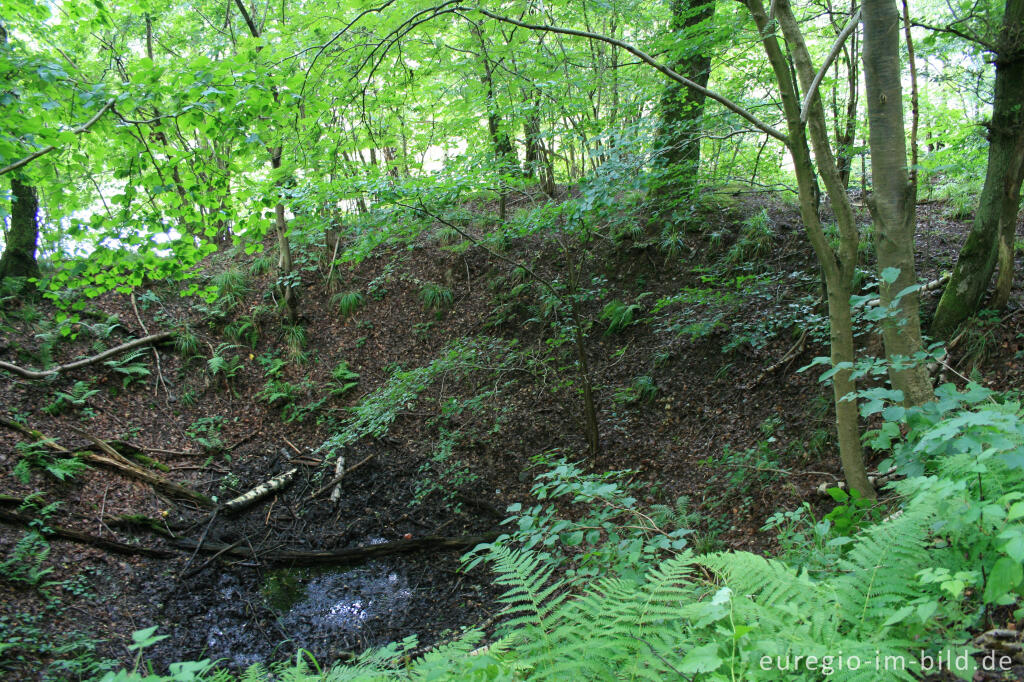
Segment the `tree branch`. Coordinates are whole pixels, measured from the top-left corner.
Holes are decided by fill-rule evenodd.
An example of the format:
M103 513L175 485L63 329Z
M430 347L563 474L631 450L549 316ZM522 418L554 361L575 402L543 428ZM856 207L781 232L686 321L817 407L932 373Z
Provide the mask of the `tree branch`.
M128 350L141 346L158 343L173 338L173 332L163 332L130 341L91 357L75 361L46 370L35 370L23 368L0 360L0 370L5 370L27 379L40 379L69 370L93 364Z
M57 147L53 145L49 145L7 166L0 169L0 176L18 169L24 166L38 158L53 151ZM94 116L81 126L70 131L76 135L88 131L115 103L115 99L110 99L105 104Z
M759 119L751 113L720 94L706 88L683 76L636 47L618 39L591 32L557 26L532 24L494 13L482 8L456 7L454 11L465 12L477 12L497 21L510 24L530 30L582 37L600 41L615 46L628 52L666 76L690 89L718 102L727 109L747 120L763 132L790 146L790 140L786 135Z
M861 11L859 7L839 34L831 50L813 80L807 92L802 105L800 115L800 122L806 124L812 100L829 68L838 56L845 42L859 25Z

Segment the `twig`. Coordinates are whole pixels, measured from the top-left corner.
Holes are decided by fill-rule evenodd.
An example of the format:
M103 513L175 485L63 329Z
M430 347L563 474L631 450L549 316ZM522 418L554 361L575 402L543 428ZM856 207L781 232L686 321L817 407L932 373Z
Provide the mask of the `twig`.
M151 348L154 356L158 379L158 384L163 386L165 393L165 404L169 405L170 399L170 393L162 372L160 355L155 346ZM148 330L139 312L136 302L136 297L133 290L130 297L133 310L144 334L149 335ZM154 385L154 396L158 389Z
M371 454L347 470L336 476L329 482L307 498L309 502L315 499L325 493L342 480L346 476L354 471L373 458L376 454Z
M218 514L220 508L216 508L211 512L209 520L205 527L203 532L195 548L178 577L178 581L184 578L191 564L205 541L210 529ZM223 553L226 549L217 554Z
M38 158L55 150L56 146L50 145L36 151L31 154L0 169L0 176L18 169ZM115 103L115 99L110 99L105 104L96 114L83 125L70 131L76 135L85 132L101 118Z
M187 572L182 573L179 579L184 579L192 576L198 574L224 553L229 551L241 544L242 540L238 540L233 543L224 547L222 550L218 551L197 567Z

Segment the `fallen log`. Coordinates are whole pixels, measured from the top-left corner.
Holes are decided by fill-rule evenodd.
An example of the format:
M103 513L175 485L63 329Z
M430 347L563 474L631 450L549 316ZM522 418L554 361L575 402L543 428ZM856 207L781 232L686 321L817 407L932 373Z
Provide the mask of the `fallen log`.
M298 469L293 467L281 474L264 482L247 492L224 503L222 507L226 512L237 512L255 503L261 499L282 489L291 483Z
M173 332L161 332L130 341L93 356L75 361L46 370L36 370L24 368L6 362L0 361L0 368L27 379L41 379L59 373L93 364L137 347L167 341L173 337Z
M295 565L344 565L379 557L425 550L450 550L470 548L479 544L491 542L500 535L496 532L474 536L448 537L432 536L330 551L303 551L281 550L262 553L254 552L250 548L221 543L208 542L201 544L185 539L174 540L171 544L182 549L210 553L219 553L223 556L246 559L254 559L269 563L281 563Z
M60 538L93 546L114 553L129 555L138 555L156 558L168 558L176 556L176 552L142 546L132 545L102 538L80 531L47 523L44 536L55 536ZM32 522L38 520L33 517L0 509L0 520L11 525L30 527Z
M0 424L17 431L44 444L52 450L67 456L73 456L87 462L113 469L127 476L148 483L158 490L173 497L190 500L208 508L216 506L212 499L201 493L156 475L132 463L108 444L100 439L80 429L73 429L87 438L105 455L84 451L74 452L57 444L55 440L22 424L0 417Z
M110 446L99 438L79 429L74 430L89 439L106 454L109 458L89 452L85 458L88 461L115 469L126 475L148 483L157 489L173 497L188 499L208 508L217 505L210 497L196 491L158 476L130 462Z

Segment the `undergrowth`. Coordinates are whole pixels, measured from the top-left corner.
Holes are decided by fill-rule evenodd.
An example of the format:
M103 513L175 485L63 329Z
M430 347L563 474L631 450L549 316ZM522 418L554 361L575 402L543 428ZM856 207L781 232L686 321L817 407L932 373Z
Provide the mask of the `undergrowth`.
M874 448L887 451L906 479L890 484L892 514L841 496L837 513L818 521L805 512L779 524L785 539L810 524L817 538L810 545L790 542L777 559L746 552L698 553L686 545L687 529L679 526L695 519L683 509L644 511L630 494L629 472L588 473L564 459L549 456L536 460L544 468L534 488L537 505L510 507L509 534L468 554L469 567L485 562L497 572L496 583L505 587L503 621L493 642L481 649L481 631L469 630L455 641L410 659L414 638L365 653L354 661L322 672L307 654L272 667L254 666L239 680L568 679L818 680L823 676L842 680L913 679L933 671L940 657L955 662L954 672L968 680L979 663L968 655L970 632L989 623L994 609L1010 606L1020 618L1024 555L1024 421L1020 404L975 385L961 393L951 386L940 387L933 403L909 410L881 400L865 402L865 412L881 412L882 426L870 435ZM107 680L237 679L206 661L173 670L170 676L123 672L106 676ZM830 559L808 572L805 559L820 546L828 548ZM443 362L465 361L466 355L452 351ZM577 506L577 513L564 515L566 505Z

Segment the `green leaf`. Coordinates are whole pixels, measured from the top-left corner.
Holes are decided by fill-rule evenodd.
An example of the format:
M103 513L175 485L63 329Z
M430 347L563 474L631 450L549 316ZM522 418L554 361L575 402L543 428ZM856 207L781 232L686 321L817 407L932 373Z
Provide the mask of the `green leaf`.
M1000 557L990 571L985 588L983 598L985 603L993 603L1000 599L1018 586L1024 578L1024 570L1021 563L1008 557Z
M711 643L692 649L684 656L678 667L679 672L686 674L702 673L711 672L717 669L722 665L723 661L718 654L718 645L715 643Z
M129 650L140 650L150 646L169 637L169 635L155 635L158 626L151 627L133 632L132 637L134 644L128 646Z
M893 267L886 267L880 274L881 279L888 284L893 284L899 277L900 273L900 269Z

